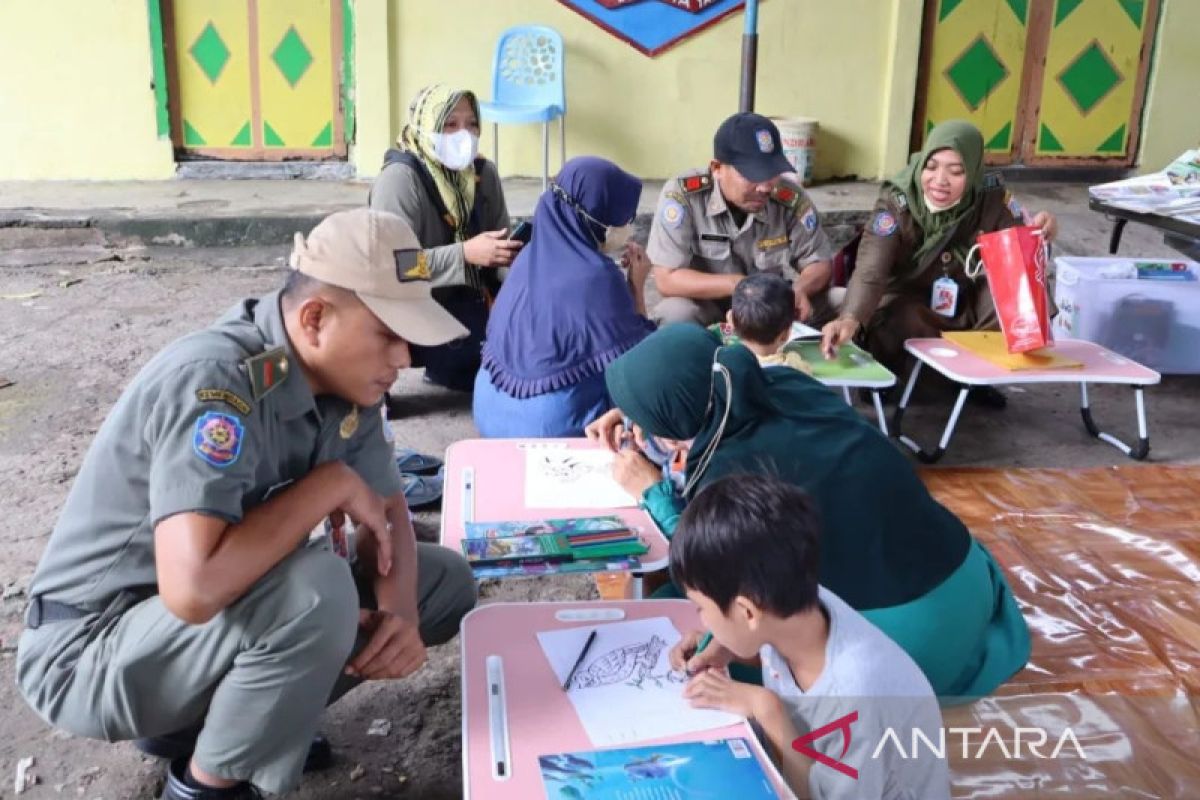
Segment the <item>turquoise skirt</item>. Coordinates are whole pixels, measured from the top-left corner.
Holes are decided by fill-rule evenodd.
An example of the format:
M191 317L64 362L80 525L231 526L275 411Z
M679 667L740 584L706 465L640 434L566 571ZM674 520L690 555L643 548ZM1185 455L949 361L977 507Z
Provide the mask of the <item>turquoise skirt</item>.
M863 611L863 615L902 647L922 669L943 705L964 703L989 694L1023 668L1029 659L1031 644L1028 628L1000 567L982 544L974 540L966 559L947 579L921 597L900 605Z

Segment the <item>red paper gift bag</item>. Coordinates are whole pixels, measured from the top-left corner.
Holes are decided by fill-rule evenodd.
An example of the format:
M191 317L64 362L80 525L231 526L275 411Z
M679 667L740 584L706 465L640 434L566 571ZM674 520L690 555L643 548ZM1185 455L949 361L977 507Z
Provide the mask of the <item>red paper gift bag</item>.
M1021 353L1043 347L1051 342L1046 275L1047 249L1040 229L1030 226L1018 226L994 232L980 234L967 257L965 267L968 276L974 278L980 269L971 263L976 254L983 265L1009 353Z

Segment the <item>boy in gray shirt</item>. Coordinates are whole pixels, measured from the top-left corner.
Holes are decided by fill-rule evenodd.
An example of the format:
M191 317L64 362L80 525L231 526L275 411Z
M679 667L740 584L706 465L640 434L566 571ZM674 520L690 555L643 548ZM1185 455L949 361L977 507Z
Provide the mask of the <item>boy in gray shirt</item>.
M814 504L802 490L769 476L734 476L717 481L697 496L684 512L671 545L671 574L695 604L712 636L691 632L671 652L672 665L692 675L684 692L695 707L723 709L750 718L762 732L788 784L800 798L885 798L889 800L936 800L950 797L947 763L934 752L940 740L941 715L932 688L912 659L895 643L842 600L817 584L820 532ZM763 687L732 680L725 669L733 661L762 663Z

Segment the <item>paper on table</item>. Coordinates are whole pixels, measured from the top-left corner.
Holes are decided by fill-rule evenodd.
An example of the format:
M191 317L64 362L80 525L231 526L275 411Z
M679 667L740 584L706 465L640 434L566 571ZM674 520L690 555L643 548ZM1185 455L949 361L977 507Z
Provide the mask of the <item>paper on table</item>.
M801 338L812 338L821 336L821 331L799 322L793 322L789 336L789 340L793 340Z
M591 632L597 633L587 656L573 677L568 693L585 730L595 746L609 746L723 727L742 721L742 717L719 711L693 709L681 695L687 676L670 668L669 651L682 637L667 617L658 617L633 621L539 632L538 639L560 685L564 682Z
M531 508L582 509L635 507L638 503L612 479L613 453L603 449L585 450L561 448L530 448L525 450L525 507Z

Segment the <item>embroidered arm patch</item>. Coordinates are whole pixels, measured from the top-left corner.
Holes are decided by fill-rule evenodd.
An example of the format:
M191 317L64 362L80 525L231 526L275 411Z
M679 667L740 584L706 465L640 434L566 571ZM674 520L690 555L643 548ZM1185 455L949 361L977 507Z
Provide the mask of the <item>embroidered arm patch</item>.
M241 454L245 429L241 420L235 416L219 412L206 412L196 420L192 443L193 452L202 460L217 468L225 468L235 463Z
M888 211L879 211L873 219L870 227L870 231L877 236L886 237L893 235L897 227L897 221L893 214Z

